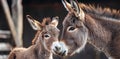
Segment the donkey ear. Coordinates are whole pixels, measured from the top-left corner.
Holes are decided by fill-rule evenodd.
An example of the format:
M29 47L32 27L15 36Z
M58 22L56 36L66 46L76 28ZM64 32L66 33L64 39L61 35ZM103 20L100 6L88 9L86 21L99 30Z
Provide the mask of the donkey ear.
M71 4L71 5L75 12L76 11L78 13L80 13L80 9L78 3L79 2L75 0L74 2L74 0L70 0Z
M51 23L53 26L57 27L59 18L58 16L54 17L53 16Z
M62 4L63 4L67 11L71 11L72 10L71 6L72 5L65 0L62 0Z
M77 0L70 0L71 4L72 7L75 12L77 12L77 14L80 18L81 19L83 20L85 16L85 15L82 9L80 7L79 9L79 4Z
M34 30L41 30L42 28L41 23L32 18L30 15L26 15L26 17L28 20L28 21Z

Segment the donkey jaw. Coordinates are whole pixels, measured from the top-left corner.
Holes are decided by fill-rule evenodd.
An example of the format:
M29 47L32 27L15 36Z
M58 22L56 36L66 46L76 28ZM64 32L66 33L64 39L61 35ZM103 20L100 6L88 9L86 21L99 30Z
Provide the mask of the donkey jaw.
M77 49L73 50L71 48L68 44L68 46L64 43L66 42L61 41L60 44L61 45L61 49L58 54L58 55L63 56L71 56L77 53L80 53L83 49L84 51L85 46L87 43L87 37L84 37L84 42L83 40L82 45L80 45Z

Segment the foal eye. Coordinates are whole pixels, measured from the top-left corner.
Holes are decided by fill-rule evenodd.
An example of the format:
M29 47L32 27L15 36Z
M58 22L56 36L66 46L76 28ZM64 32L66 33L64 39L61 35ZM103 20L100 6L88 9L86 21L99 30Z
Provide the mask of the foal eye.
M74 31L76 28L72 26L68 27L67 31Z
M49 37L49 35L45 35L45 37Z
M44 38L47 39L51 38L50 37L50 35L48 34L44 34Z

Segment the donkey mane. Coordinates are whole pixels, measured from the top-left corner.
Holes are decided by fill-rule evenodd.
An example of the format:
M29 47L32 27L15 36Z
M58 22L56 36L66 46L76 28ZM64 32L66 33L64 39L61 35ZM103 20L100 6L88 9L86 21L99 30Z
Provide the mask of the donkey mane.
M107 8L103 8L99 6L95 6L90 4L87 4L79 3L80 9L81 7L84 11L85 12L87 13L96 15L100 17L100 16L103 17L113 18L116 19L120 19L120 11L118 10Z
M37 40L37 37L38 39L40 32L41 34L41 31L37 31L37 32L33 40L32 41L33 46L36 42Z

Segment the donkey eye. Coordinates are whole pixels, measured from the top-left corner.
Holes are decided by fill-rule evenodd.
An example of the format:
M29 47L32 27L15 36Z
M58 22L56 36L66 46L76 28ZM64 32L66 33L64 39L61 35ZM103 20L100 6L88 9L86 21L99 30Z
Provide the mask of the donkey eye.
M74 30L75 28L74 27L70 27L69 30L70 32L70 30Z
M68 27L67 31L74 31L76 28L72 26Z

